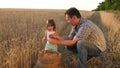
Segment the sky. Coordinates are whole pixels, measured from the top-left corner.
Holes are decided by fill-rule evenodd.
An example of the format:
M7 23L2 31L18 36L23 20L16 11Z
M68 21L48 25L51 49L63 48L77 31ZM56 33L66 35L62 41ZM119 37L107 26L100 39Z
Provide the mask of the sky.
M105 1L103 0L0 0L0 8L23 8L38 9L67 9L71 7L75 7L80 10L89 10L90 11L96 8L98 8L96 7L100 4L98 3Z

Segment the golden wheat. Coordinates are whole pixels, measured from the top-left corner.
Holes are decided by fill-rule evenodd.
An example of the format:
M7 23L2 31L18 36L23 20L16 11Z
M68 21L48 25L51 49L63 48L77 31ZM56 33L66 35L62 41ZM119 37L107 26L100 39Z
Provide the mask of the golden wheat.
M71 27L66 21L64 17L64 14L65 10L48 10L28 9L0 9L0 68L33 68L37 60L39 51L43 49L44 49L44 47L45 43L41 43L41 39L44 33L45 27L45 21L50 18L52 18L55 20L57 28L57 33L58 31L61 35L65 35L69 34ZM102 12L95 12L81 11L81 14L94 22L103 30L107 43L108 49L107 53L102 54L102 56L97 58L96 60L93 60L97 63L92 63L94 64L89 67L94 68L98 67L105 68L110 68L110 66L113 68L119 67L120 65L115 66L115 63L113 66L113 59L117 61L117 57L119 57L120 56L119 51L120 53L120 42L119 44L120 38L120 25L119 21L115 18L114 17L115 15L110 13ZM70 59L72 55L71 54L71 53L65 51L63 47L60 47L60 51L62 52L64 56L61 58L65 58L63 59L62 59L61 63L63 67L64 68L75 67L78 65L73 66L73 64L77 64L77 60L73 58L74 62L71 62ZM67 56L68 58L65 57ZM107 63L107 67L106 65ZM104 62L105 61L107 62Z

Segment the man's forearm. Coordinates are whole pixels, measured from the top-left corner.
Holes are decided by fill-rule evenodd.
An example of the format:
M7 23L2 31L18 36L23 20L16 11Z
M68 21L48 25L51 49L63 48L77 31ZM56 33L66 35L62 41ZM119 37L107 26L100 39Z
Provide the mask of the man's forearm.
M56 41L58 42L58 44L66 46L71 46L75 44L78 40L81 40L79 38L75 37L71 40L72 39L69 39L65 40L67 39L61 40ZM69 38L69 37L68 36L68 38Z
M70 46L74 45L74 42L71 40L60 40L62 41L58 41L58 43L59 45Z
M60 36L58 36L58 40L64 40L64 37Z

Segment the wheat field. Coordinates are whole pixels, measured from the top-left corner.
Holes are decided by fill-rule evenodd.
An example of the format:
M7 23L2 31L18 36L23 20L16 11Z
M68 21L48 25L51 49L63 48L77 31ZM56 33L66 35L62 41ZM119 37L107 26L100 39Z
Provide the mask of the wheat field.
M45 23L47 19L52 18L54 19L56 23L57 31L60 35L68 35L70 31L71 27L71 25L69 25L65 19L64 14L65 10L60 10L44 9L0 9L0 68L32 68L35 66L38 56L40 50L44 49L44 45L46 44L41 42L42 37L44 34L45 27ZM91 20L100 27L103 31L106 39L107 45L107 50L101 56L94 59L90 62L89 68L119 68L120 66L120 53L119 55L120 49L120 15L108 12L103 11L97 12L84 11L80 11L82 16ZM59 50L62 54L61 64L61 68L77 68L77 60L75 55L71 53L68 52L63 46L59 46Z

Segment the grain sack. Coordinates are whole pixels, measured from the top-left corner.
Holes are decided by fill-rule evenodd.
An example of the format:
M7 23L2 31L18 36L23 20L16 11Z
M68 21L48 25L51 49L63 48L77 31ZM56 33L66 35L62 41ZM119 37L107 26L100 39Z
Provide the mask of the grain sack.
M61 53L52 51L43 50L41 51L40 52L38 56L37 67L38 68L59 68L59 66L61 58Z
M56 63L50 64L45 64L39 61L37 61L36 66L35 64L34 68L59 68L59 65L55 64Z

